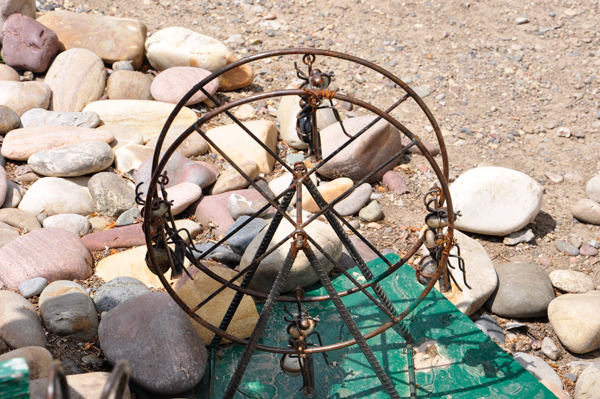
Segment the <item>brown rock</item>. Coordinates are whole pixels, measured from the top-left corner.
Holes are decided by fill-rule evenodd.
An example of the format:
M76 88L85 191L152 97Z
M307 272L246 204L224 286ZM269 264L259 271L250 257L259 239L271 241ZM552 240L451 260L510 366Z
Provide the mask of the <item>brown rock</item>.
M133 20L106 17L96 14L77 13L59 10L45 14L37 20L57 33L59 40L64 49L82 48L90 50L101 58L104 63L111 65L115 62L126 60L131 61L135 69L139 69L142 64L144 53L144 44L146 39L147 29L146 24Z
M181 299L190 307L196 306L223 285L202 272L198 272L193 276L195 280L188 280L177 292ZM244 296L227 330L228 333L240 338L248 338L251 334L255 326L258 319L258 313L252 297ZM230 288L226 288L225 290L212 299L205 305L196 312L199 317L214 325L218 326L226 312L235 294L234 290ZM197 323L193 322L196 331L201 338L205 345L209 345L214 337L214 334ZM233 278L237 273L230 269L225 267L216 265L209 269L226 280ZM225 340L221 342L226 343L230 341Z
M212 190L213 195L246 188L250 183L236 170L232 168L219 177L215 183ZM242 169L242 170L250 179L255 180L260 175L260 170L255 161L248 161L238 166Z
M235 123L230 124L211 129L206 132L207 137L213 141L223 152L235 162L239 164L251 160L255 162L259 165L261 172L268 173L272 171L275 160L272 156L245 131ZM273 122L265 120L244 122L247 129L251 132L272 151L276 153L277 129ZM211 151L217 153L216 149L211 147Z
M145 244L145 237L140 223L132 225L105 230L83 236L81 240L88 249L90 251L99 251L104 250L107 248L126 248L143 245Z
M81 241L78 236L66 230L57 228L46 228L31 232L16 239L0 249L0 288L16 290L21 283L36 277L44 277L50 282L57 280L63 280L86 279L92 275L92 258L90 253Z
M150 88L153 80L151 76L140 72L123 70L115 72L108 78L106 90L109 99L115 100L118 99L145 100L153 100Z
M205 226L210 223L218 225L214 232L216 236L226 233L229 228L233 225L234 221L228 210L228 202L229 196L235 193L240 195L249 200L260 199L264 197L257 191L250 189L226 192L221 194L207 196L203 196L197 203L192 205L190 209L194 213L197 222Z
M440 150L439 145L430 143L422 140L422 142L426 148L430 153L433 156L440 154ZM422 152L417 146L412 146L408 151L409 153L423 155ZM411 140L405 137L403 138L402 139L402 145L405 146L409 145L411 142Z
M401 175L394 171L389 170L385 173L382 178L382 183L386 189L400 195L410 192L410 191L407 185L404 181Z
M151 87L152 95L157 101L176 104L180 101L183 96L198 83L207 77L210 76L211 72L201 68L189 67L173 67L161 72L154 80ZM208 98L202 91L198 91L187 101L185 105L190 105L200 103ZM216 92L219 86L219 79L217 78L208 82L203 88L211 95Z
M319 186L318 190L323 197L328 204L340 196L353 186L353 181L348 178L338 178L328 183L323 186ZM311 195L303 196L302 203L302 209L308 212L315 213L320 209L316 203Z
M144 390L156 394L173 395L187 390L195 386L203 376L207 360L207 352L204 345L187 316L168 294L154 292L128 300L109 311L102 319L99 329L99 342L108 361L113 365L122 359L128 360L132 366L131 371L131 379Z
M69 388L70 399L99 399L111 375L110 373L104 372L89 373L66 376L67 384ZM30 391L29 396L30 399L47 399L47 378L42 379L32 380L29 387ZM124 394L122 399L130 399L131 397L129 389L126 385Z
M2 355L0 357L0 363L9 360L20 357L24 357L29 368L29 379L32 380L42 378L48 375L53 360L52 355L47 349L36 346L32 346L28 347L23 347Z
M19 117L16 112L6 106L0 105L0 134L4 135L12 130L19 128L21 126L21 122Z
M250 65L244 64L229 71L220 76L219 91L231 91L251 85L254 79L254 73ZM234 54L230 54L227 60L227 64L230 64L238 60Z
M0 209L0 222L5 223L26 233L41 229L42 227L37 218L33 215L28 212L19 209L13 208L8 208L4 209Z
M20 76L16 70L5 64L0 64L0 81L4 80L20 82Z
M104 91L106 80L106 71L102 59L92 52L82 48L74 48L59 54L50 67L44 81L52 90L50 109L56 111L79 112L83 110L86 105L100 99Z
M42 82L24 82L4 80L0 80L0 104L12 109L20 117L26 112L32 109L37 108L47 109L50 103L52 91L48 85Z
M600 225L600 204L595 201L591 199L581 199L576 203L575 203L571 209L573 216L582 221L591 224Z
M401 136L398 130L386 121L382 119L369 129L323 166L318 173L331 179L339 177L347 177L357 182L374 171L394 155L399 153L402 149ZM338 122L322 130L321 134L323 153L324 158L330 155L345 143L349 139L343 132ZM344 126L348 134L353 136L370 123L375 118L370 116L363 116L344 120ZM380 170L365 182L372 183L380 180L386 171L391 170L397 163L399 158Z
M50 63L59 51L59 43L56 34L51 30L30 17L20 14L12 14L5 22L2 31L2 57L5 63L10 66L18 69L27 70L38 73L46 71Z
M1 150L3 156L9 159L16 160L27 161L30 156L37 152L66 146L86 141L94 140L98 140L109 143L113 140L113 136L109 131L69 126L50 126L48 127L40 127L24 128L13 130L6 135Z

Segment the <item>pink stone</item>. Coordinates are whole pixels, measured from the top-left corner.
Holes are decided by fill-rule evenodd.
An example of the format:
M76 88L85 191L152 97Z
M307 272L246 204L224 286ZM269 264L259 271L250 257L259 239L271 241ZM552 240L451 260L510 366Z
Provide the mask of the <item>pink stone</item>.
M400 195L410 192L410 191L407 185L404 181L400 174L394 171L388 171L383 175L382 182L386 189Z
M552 264L552 260L548 257L541 257L540 259L540 263L544 266L551 266Z
M32 71L38 73L46 71L50 63L59 51L59 42L56 34L50 29L33 19L25 15L19 14L13 14L5 21L2 31L2 57L5 63L14 68Z
M89 251L99 251L104 250L107 248L126 248L145 245L145 237L141 224L134 224L129 226L119 227L90 234L89 234L81 238L82 243L87 247Z
M173 67L161 72L153 81L151 87L151 93L155 100L175 104L179 102L184 95L198 83L211 74L211 72L201 68L191 67ZM198 91L187 101L185 105L197 104L207 99L207 97L202 91ZM203 87L211 95L215 93L219 86L219 79L215 78Z
M177 215L185 210L190 205L199 199L202 194L202 189L198 185L191 183L185 182L166 189L168 201L174 201L171 210L173 216Z
M595 256L598 254L598 250L592 246L587 244L584 244L579 250L581 255L590 256Z
M21 283L36 277L44 277L50 282L58 280L81 280L86 279L92 275L92 257L89 251L78 236L66 230L58 228L44 228L26 234L10 242L0 249L0 289L16 290Z

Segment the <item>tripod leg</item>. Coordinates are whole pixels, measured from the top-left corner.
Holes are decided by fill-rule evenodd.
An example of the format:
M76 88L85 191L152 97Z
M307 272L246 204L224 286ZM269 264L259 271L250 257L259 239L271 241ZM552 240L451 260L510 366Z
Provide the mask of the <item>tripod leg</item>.
M298 250L295 241L291 244L291 249L287 256L268 296L252 334L248 341L248 345L246 346L228 386L223 399L233 399L244 373L261 336L268 320L276 303L275 299L279 296L282 287L296 258Z
M318 260L311 248L306 244L304 252L320 280L345 323L363 353L369 362L372 368L375 372L386 392L390 398L400 398L399 394L386 373L376 358L349 312L339 296L327 274Z

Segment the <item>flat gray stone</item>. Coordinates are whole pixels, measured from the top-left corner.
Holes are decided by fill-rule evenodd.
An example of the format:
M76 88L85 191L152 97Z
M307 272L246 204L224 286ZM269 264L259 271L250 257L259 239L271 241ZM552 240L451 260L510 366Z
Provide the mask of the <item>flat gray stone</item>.
M93 340L98 331L98 319L94 303L82 286L72 281L60 280L52 283L45 288L40 297L39 302L40 315L47 329L53 333L62 336L68 336L73 339L86 342Z
M63 147L36 152L28 158L28 164L33 171L40 175L52 177L74 177L99 172L109 167L114 162L114 154L110 146L105 142L98 140L86 141Z
M34 296L39 295L47 285L48 283L47 279L41 277L37 277L26 281L20 284L18 289L21 294L24 298L30 298Z
M10 291L0 290L0 338L13 349L31 346L35 346L46 347L46 338L40 320L34 307L31 303L20 295Z
M513 355L514 359L522 366L539 380L545 380L554 383L562 389L563 388L563 384L557 373L542 359L536 356L530 355L526 353L518 352Z
M250 222L243 228L227 240L227 244L231 247L232 251L238 254L242 255L246 249L257 235L270 223L263 219L257 218ZM229 229L226 234L228 234L250 218L248 216L240 216L236 221Z
M134 278L126 276L121 276L113 279L101 286L95 293L93 299L97 309L102 312L108 311L112 309L116 306L128 300L151 292L144 283Z
M498 286L496 290L485 304L493 313L503 317L525 318L532 317L542 317L546 315L548 306L555 296L551 281L546 272L537 266L524 263L506 263L495 266L498 277Z
M70 112L50 111L40 108L35 108L26 112L21 116L21 120L23 127L63 126L70 126L92 128L96 128L100 121L98 114L94 112Z
M561 356L561 352L554 342L551 337L545 337L542 342L542 346L541 349L542 353L548 357L550 359L554 361L558 360Z
M430 87L426 86L417 86L419 87L414 87L413 89L418 96L422 98L425 98L431 94L431 90Z
M133 224L135 221L141 217L140 214L139 208L136 206L124 212L120 215L116 221L116 225L117 227L126 226Z
M237 254L228 248L224 246L219 246L203 259L210 259L215 261L232 267L236 266L240 263L241 259L241 255ZM198 259L214 245L210 243L201 243L195 245L194 250L194 256Z
M478 327L482 331L491 338L497 341L502 344L506 343L505 342L505 337L504 333L501 328L497 322L492 316L488 315L482 315L474 320L474 322Z
M579 255L579 249L575 246L560 240L558 240L554 242L555 247L558 251L563 252L571 256L575 256Z
M347 216L354 215L362 209L369 199L372 192L372 186L368 183L364 183L358 187L347 197L334 206L334 209L342 216Z
M87 184L93 199L96 210L100 214L112 217L117 217L133 207L137 207L135 200L135 191L123 178L113 173L103 172L94 175Z

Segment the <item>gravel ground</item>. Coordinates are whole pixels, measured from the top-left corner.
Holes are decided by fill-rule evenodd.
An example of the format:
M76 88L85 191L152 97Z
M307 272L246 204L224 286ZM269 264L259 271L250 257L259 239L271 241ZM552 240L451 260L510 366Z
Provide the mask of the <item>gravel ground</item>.
M541 212L530 225L536 237L532 242L511 247L502 244L502 238L473 235L485 248L494 262L525 262L540 265L546 270L569 269L585 272L600 286L598 257L570 257L557 252L553 241L577 238L584 242L600 239L598 227L576 222L569 209L579 199L585 197L585 184L599 169L600 94L596 77L600 63L600 26L598 22L599 3L594 1L443 1L439 0L398 2L365 0L313 1L309 0L245 1L88 0L85 4L64 2L63 8L141 20L146 23L150 34L170 26L182 26L222 40L241 57L279 48L311 47L348 53L370 61L390 71L413 87L428 87L432 93L424 99L440 125L447 145L452 175L456 176L484 162L528 173L544 187L544 201ZM427 163L423 157L414 156L397 169L409 184L412 193L399 197L379 188L386 218L375 229L362 227L361 231L381 248L404 250L411 246L423 221L422 193L436 177L418 166ZM384 109L405 94L390 81L365 68L342 61L317 59L317 64L323 70L334 70L339 90ZM221 95L222 100L232 100L255 92L284 88L295 78L291 56L262 60L252 66L258 75L253 85L243 90ZM531 341L550 336L561 346L546 318L525 321L529 330L518 330L518 340L506 345L507 349L539 354L539 350L531 349ZM424 114L413 104L405 104L391 114L426 141L435 140ZM581 371L568 365L577 358L565 351L565 356L557 362L549 362L561 376L568 392L572 393L574 385L563 373ZM258 104L268 110L265 118L274 120L276 101ZM600 360L600 350L578 356L582 360ZM562 183L553 184L547 176L548 171L562 176ZM364 114L364 110L342 111L343 116ZM570 137L559 137L564 127L571 133ZM498 318L502 326L508 320Z

